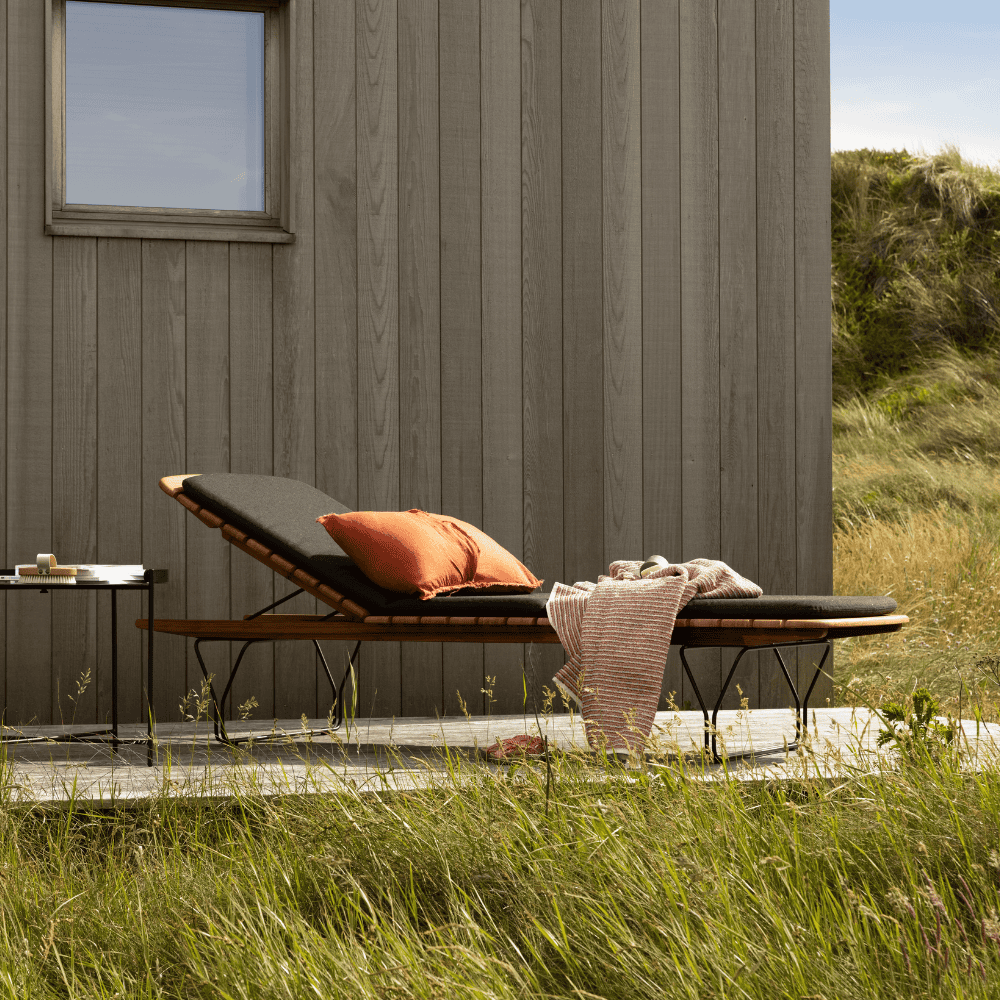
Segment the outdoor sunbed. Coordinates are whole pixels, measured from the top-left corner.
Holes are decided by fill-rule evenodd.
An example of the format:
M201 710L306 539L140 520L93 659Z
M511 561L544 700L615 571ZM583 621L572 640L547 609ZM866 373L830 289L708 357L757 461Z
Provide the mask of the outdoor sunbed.
M216 738L231 745L254 737L230 738L226 732L221 712L246 649L256 641L311 640L333 690L335 730L343 723L344 687L364 641L409 641L495 643L559 643L558 636L544 614L548 593L478 594L465 592L423 600L385 590L368 579L315 519L323 514L349 512L348 508L303 482L277 477L220 473L164 477L159 486L208 526L220 529L224 538L292 582L299 590L240 620L136 620L137 627L195 638L194 651L212 694ZM765 596L758 598L694 599L679 612L672 638L705 719L705 742L717 758L714 731L720 706L742 656L752 649L772 649L796 706L796 736L807 722L808 700L828 656L832 639L898 631L909 619L895 613L896 602L887 597ZM729 647L739 649L710 717L685 653L694 647ZM206 641L243 641L221 698L217 697L199 648ZM823 644L824 651L806 692L801 697L781 655L781 649ZM346 674L338 687L324 656L318 640L350 640L356 642ZM272 613L274 608L302 592L309 593L334 610L325 616Z

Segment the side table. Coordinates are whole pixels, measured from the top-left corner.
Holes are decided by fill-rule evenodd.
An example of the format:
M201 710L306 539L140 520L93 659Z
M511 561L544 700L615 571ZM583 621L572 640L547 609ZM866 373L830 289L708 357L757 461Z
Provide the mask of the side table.
M117 630L117 595L119 591L143 590L147 592L147 617L151 627L154 616L154 584L168 582L168 569L143 569L142 580L115 579L110 573L108 579L89 581L81 580L70 585L48 583L43 576L36 582L0 582L0 590L32 590L44 593L85 590L109 590L111 595L111 668L112 712L111 727L83 733L64 734L57 736L31 736L7 737L0 735L0 743L85 742L111 742L112 756L122 743L147 743L147 767L153 764L152 694L153 680L153 628L148 628L147 649L146 709L147 733L145 738L121 738L118 733L118 653ZM14 576L14 569L2 569L0 575ZM102 569L114 570L114 566L102 566Z

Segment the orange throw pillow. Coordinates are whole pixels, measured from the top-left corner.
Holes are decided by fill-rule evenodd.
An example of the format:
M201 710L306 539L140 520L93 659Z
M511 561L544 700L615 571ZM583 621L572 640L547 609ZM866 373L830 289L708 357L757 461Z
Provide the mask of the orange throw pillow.
M426 599L470 586L475 576L479 553L477 543L453 520L417 510L405 512L354 512L342 514L331 513L317 518L334 540L372 582L390 591L413 594Z
M543 581L538 579L511 553L482 531L469 523L443 515L428 515L453 524L464 531L478 546L479 556L474 578L468 586L486 593L528 593L540 587Z

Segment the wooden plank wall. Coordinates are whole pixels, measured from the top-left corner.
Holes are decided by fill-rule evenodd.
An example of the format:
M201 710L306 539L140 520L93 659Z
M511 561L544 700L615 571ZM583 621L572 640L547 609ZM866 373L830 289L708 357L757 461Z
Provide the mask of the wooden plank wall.
M0 0L2 247L0 389L6 414L0 494L6 564L52 549L64 560L132 560L169 568L172 582L157 591L160 616L240 616L287 593L289 585L227 545L157 490L159 476L182 472L249 472L301 478L354 508L442 510L483 527L548 582L593 579L616 557L723 558L773 593L828 593L831 587L828 0L420 0L292 0L295 119L290 139L297 222L295 245L43 236L44 7L33 0ZM1 620L0 673L7 723L107 716L110 707L107 594L7 595ZM365 651L357 712L376 716L521 710L526 657L539 689L560 663L561 650L390 643ZM250 653L228 710L254 700L256 718L326 714L330 694L307 644L282 643ZM184 639L157 639L156 717L175 720L201 676ZM140 718L142 686L136 600L121 600L122 716ZM738 680L751 705L785 705L772 669L751 659ZM702 690L714 696L730 656L706 651L697 660ZM693 700L671 655L663 694ZM232 651L220 644L206 653L217 674ZM314 602L298 597L285 610L312 610ZM326 650L338 669L347 649Z

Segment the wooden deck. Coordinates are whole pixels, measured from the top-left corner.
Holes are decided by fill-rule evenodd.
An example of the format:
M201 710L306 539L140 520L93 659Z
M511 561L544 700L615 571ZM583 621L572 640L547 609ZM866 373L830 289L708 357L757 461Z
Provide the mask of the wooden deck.
M14 802L77 801L103 806L160 795L227 795L240 788L268 794L336 792L350 786L356 789L412 788L449 780L448 752L460 758L460 774L467 775L482 761L480 751L500 738L537 731L533 717L508 716L426 719L359 719L333 737L303 738L301 720L232 724L230 736L276 731L289 737L281 743L256 744L251 751L235 752L208 741L208 724L174 723L157 726L156 765L147 768L145 745L126 746L114 760L104 745L43 743L8 746L9 782ZM727 755L727 770L743 779L791 777L806 774L835 778L854 768L880 767L876 747L879 724L867 710L836 708L816 711L810 718L809 736L801 750L783 751L783 737L790 740L794 731L793 713L788 709L719 713L719 734ZM658 713L654 733L669 760L696 748L701 742L702 718L698 712ZM561 714L541 719L551 744L563 751L588 751L581 719ZM963 736L988 755L1000 748L1000 725L980 725L965 720ZM24 735L53 735L73 731L74 727L24 727ZM141 737L143 726L122 726L122 736ZM723 770L718 766L703 769L706 780L719 777ZM310 720L309 725L320 729L324 720ZM691 773L702 773L700 763Z

